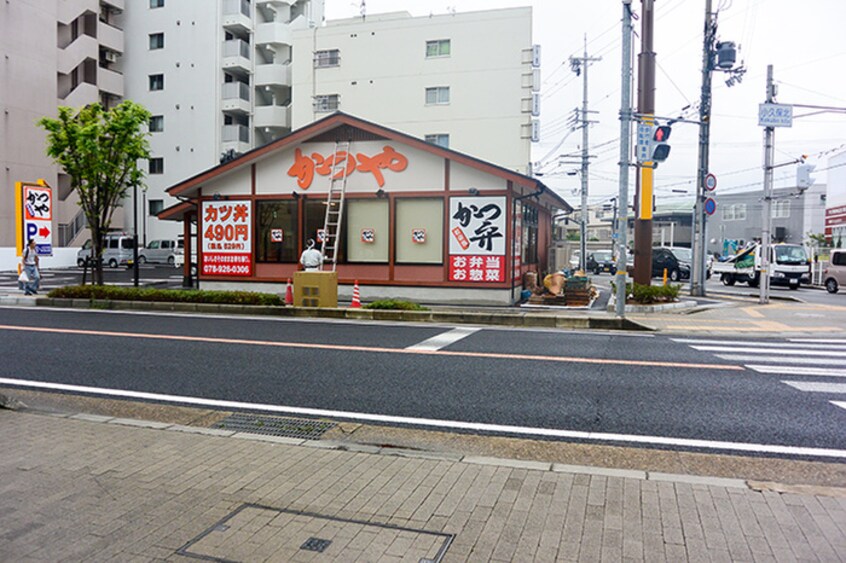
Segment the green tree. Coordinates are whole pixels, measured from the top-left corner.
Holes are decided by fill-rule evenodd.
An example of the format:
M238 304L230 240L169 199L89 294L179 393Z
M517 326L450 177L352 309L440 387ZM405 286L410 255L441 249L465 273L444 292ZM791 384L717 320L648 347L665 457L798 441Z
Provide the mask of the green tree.
M114 211L131 188L143 186L144 171L139 167L139 161L149 158L148 134L143 128L149 121L151 114L142 106L130 101L125 101L108 111L99 104L92 104L78 110L67 107L58 107L58 118L43 118L37 123L47 131L47 152L71 179L71 188L77 192L80 206L85 214L92 237L92 255L94 259L93 281L100 286L103 282L102 257L105 236L111 224Z

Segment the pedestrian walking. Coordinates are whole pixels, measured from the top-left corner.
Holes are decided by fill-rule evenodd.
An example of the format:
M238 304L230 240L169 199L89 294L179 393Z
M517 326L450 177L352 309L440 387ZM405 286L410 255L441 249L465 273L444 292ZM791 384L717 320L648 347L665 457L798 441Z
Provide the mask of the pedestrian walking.
M300 264L304 267L305 271L318 271L323 263L323 256L321 252L315 248L315 242L312 238L307 241L306 250L303 251L300 260Z
M22 282L25 295L37 294L40 284L39 259L37 252L35 239L30 239L24 250L22 258L23 268L23 272L27 280Z

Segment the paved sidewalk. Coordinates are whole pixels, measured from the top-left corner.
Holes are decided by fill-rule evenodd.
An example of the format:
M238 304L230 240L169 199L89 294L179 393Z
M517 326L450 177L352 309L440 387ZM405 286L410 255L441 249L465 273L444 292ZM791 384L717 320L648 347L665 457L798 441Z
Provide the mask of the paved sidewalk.
M245 561L446 561L846 561L846 498L754 491L741 481L574 467L546 463L434 454L351 445L345 450L332 443L284 439L152 422L83 415L68 417L0 410L0 561L187 561L197 557ZM322 553L300 547L320 548L321 540L331 541Z

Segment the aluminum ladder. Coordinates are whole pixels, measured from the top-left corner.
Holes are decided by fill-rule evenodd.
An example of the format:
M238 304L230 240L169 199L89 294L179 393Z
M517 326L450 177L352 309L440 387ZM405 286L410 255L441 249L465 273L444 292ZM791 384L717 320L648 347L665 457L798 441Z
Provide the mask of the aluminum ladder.
M350 142L336 141L330 176L330 183L326 203L326 208L323 232L323 244L322 249L324 256L323 269L329 271L335 271L340 243L347 176L347 166L349 155Z

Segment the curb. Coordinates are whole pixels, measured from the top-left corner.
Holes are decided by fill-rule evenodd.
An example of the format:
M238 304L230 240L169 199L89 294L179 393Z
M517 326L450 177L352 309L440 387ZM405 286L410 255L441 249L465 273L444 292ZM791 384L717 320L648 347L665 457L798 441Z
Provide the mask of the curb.
M426 323L465 324L535 328L589 329L609 330L653 331L653 329L629 319L610 316L561 316L520 311L513 313L463 311L413 311L336 308L287 307L198 303L121 301L39 297L35 299L28 298L26 304L31 306L65 308L178 312L224 314L236 314L278 317L417 322ZM0 301L0 304L23 304L15 301L22 298L10 296L9 300Z

